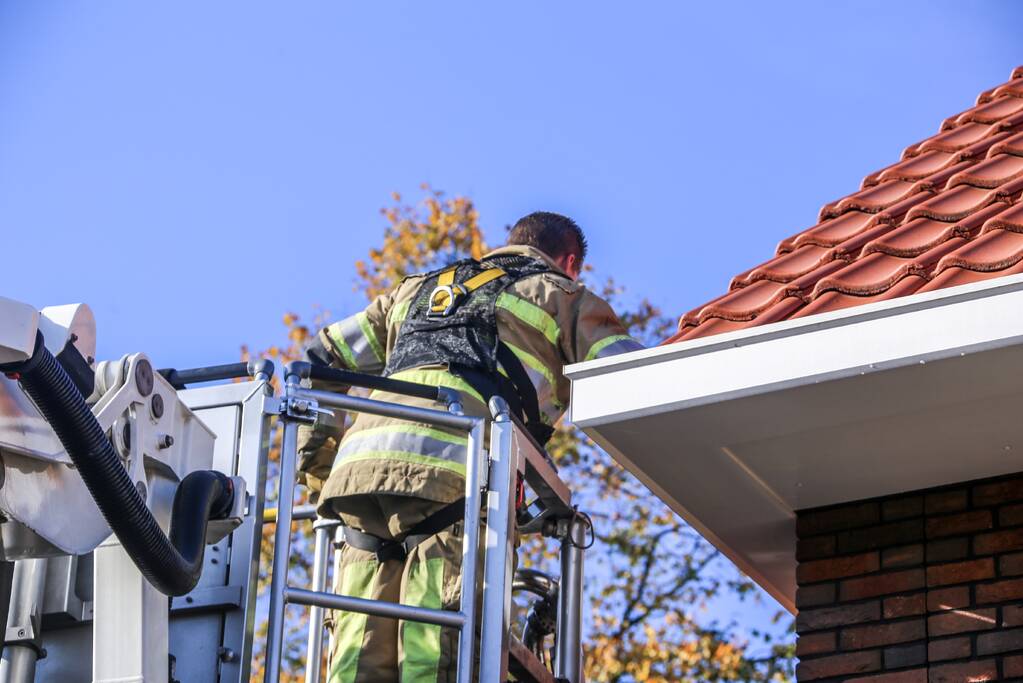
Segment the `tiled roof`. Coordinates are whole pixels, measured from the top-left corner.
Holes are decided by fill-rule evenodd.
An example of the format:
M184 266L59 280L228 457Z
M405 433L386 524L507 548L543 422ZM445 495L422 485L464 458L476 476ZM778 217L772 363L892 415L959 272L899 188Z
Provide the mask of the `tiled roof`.
M942 288L1023 272L1023 79L1023 67L1016 68L1009 81L980 95L975 106L942 122L939 133L905 149L900 161L865 178L859 191L823 207L815 225L781 241L773 258L732 279L728 293L682 316L678 332L669 342L695 338Z

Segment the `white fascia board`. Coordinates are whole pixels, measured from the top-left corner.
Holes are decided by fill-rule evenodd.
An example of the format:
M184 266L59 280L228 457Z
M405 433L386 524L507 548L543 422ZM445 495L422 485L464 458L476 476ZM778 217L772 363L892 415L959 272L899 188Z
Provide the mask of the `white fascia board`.
M980 349L994 349L1023 342L1023 275L1015 275L732 332L566 366L565 373L572 381L571 420L579 426L598 425L605 421L661 412L786 388L942 359Z

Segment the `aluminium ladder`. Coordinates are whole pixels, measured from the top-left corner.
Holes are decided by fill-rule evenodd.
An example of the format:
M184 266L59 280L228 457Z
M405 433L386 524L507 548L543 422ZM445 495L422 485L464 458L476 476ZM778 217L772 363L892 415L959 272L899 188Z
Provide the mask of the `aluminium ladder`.
M290 604L311 607L307 653L306 683L320 683L323 652L323 610L341 610L459 629L457 683L505 683L510 669L519 681L583 683L581 638L583 554L590 522L571 505L571 494L547 456L510 414L506 402L498 397L490 401L491 420L464 415L455 393L446 390L295 363L286 368L280 415L283 425L279 488L270 591L265 683L279 683L285 630L285 608ZM314 563L311 590L287 584L291 522L297 519L315 519L314 510L293 509L296 474L298 425L314 420L316 414L332 408L409 420L461 430L468 434L462 576L462 586L477 586L477 570L482 570L482 607L477 627L477 590L463 590L458 611L423 608L326 592L330 542L338 522L316 519ZM516 527L520 534L539 533L559 539L561 568L552 674L511 632L514 544ZM447 405L447 410L428 409L305 388L299 382L307 377L416 395L430 392ZM526 483L536 497L524 509L516 510L518 483ZM480 657L478 677L474 675L475 632L480 631L481 652L500 652L500 657ZM481 508L486 505L484 556L480 563ZM483 445L489 422L489 448Z

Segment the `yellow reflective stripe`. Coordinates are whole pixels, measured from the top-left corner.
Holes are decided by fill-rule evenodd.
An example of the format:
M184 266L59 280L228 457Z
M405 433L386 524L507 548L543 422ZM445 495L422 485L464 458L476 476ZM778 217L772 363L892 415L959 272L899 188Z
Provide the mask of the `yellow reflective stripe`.
M408 310L412 300L405 300L394 305L391 309L388 315L388 322L390 325L397 324L401 324L407 316Z
M436 369L411 369L392 374L390 378L433 386L442 386L464 392L482 403L486 404L483 398L473 387L463 380L444 370Z
M584 358L584 361L594 360L603 349L612 344L620 341L632 339L630 335L622 334L606 337L594 343Z
M368 460L379 460L383 459L400 461L418 465L431 466L451 471L464 477L466 468L464 464L410 452L400 451L373 450L360 452L359 454L347 457L340 462L338 466L343 466L353 462L358 462Z
M333 613L337 621L334 633L336 644L329 677L329 683L355 683L368 615L345 611L337 611ZM361 562L356 562L343 566L340 587L340 594L368 599L372 597L372 590L378 563L373 560Z
M374 332L365 312L364 311L356 314L356 319L362 333L366 338L378 362L382 364L385 362L385 358L384 351Z
M344 338L341 329L341 323L335 323L328 326L326 330L328 336L339 354L349 369L357 369L358 367L354 354L352 350Z
M496 306L507 310L520 320L543 334L552 344L557 345L560 334L560 330L554 318L540 307L516 296L503 292L497 297Z
M441 652L440 642L441 626L408 621L402 621L401 626L402 648L403 659L400 664L400 683L436 683ZM441 609L444 571L444 558L431 558L413 564L410 570L405 591L404 602L409 605L433 609Z
M444 286L453 284L455 275L456 267L452 266L453 267L449 268L441 273L438 279L438 286Z
M482 272L462 283L467 292L471 292L484 285L505 275L505 271L499 268L490 268Z
M363 429L346 434L345 440L346 444L351 441L387 433L403 433L429 437L441 441L458 445L468 445L468 437L442 431L431 427L409 423L407 424L385 425L385 426Z

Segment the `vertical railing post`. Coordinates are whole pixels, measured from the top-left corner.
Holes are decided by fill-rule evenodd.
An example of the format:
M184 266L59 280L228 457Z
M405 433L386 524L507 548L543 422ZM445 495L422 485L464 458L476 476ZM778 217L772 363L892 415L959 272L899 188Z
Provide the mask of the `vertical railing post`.
M13 561L6 561L0 560L0 660L2 658L4 647L4 640L7 629L8 617L10 608L13 585L13 579L15 564Z
M462 590L460 598L460 611L465 618L460 631L457 665L457 683L472 683L473 679L475 639L476 609L476 582L479 553L479 535L481 508L481 486L483 466L483 445L486 421L480 418L469 431L466 459L466 505L464 523L462 573Z
M314 547L313 570L311 590L324 593L327 586L328 567L330 559L331 538L338 524L335 520L317 519L314 526L315 543ZM309 613L309 632L308 636L305 683L320 683L323 652L324 630L324 608L316 606L312 606Z
M583 548L586 544L589 526L583 517L578 516L564 522L567 527L561 538L561 585L559 595L555 676L571 683L583 683L582 674L582 584L584 553Z
M280 460L278 498L277 504L278 512L275 532L269 605L268 628L264 683L279 683L285 626L286 595L290 549L292 514L296 477L298 423L288 415L290 408L286 402L283 415L283 430ZM298 386L299 378L291 373L286 375L283 401L290 402L293 389Z
M35 679L36 667L41 645L41 622L48 560L44 558L22 560L14 563L7 636L12 638L6 645L0 664L0 681L7 683L32 683ZM1 640L5 634L0 633Z
M513 424L509 419L507 402L494 397L489 404L494 418L491 428L489 456L490 468L486 503L485 552L483 604L481 631L481 652L486 653L480 664L480 683L502 683L507 680L508 660L508 642L511 606L511 584L514 555L514 490L516 485L517 455L513 448Z

